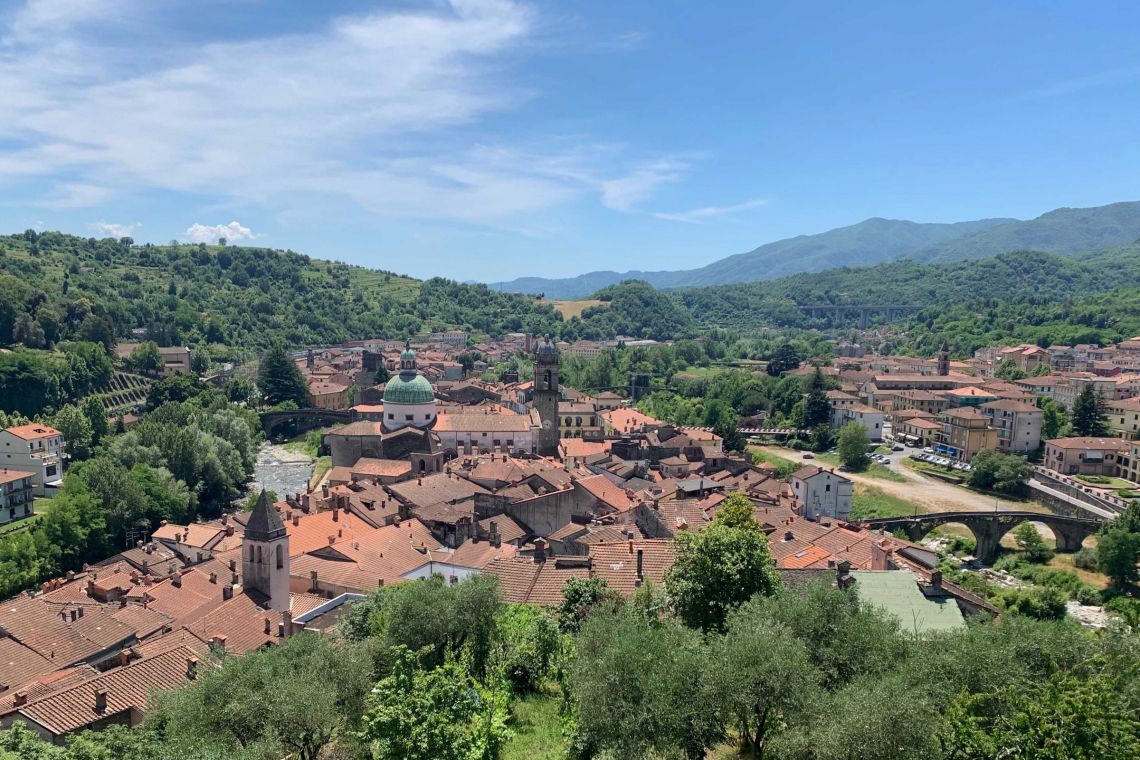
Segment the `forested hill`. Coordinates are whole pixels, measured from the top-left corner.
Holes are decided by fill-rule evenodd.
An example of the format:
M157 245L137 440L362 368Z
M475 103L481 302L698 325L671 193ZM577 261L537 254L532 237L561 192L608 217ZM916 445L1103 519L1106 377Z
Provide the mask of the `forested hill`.
M293 346L327 344L374 336L401 337L451 326L491 334L514 331L553 332L566 328L549 304L439 278L421 281L391 273L315 259L294 252L248 247L192 245L135 245L129 240L83 238L54 232L29 232L0 239L0 346L16 342L39 348L65 340L85 339L107 343L129 337L133 328L143 328L162 345L218 344L257 349L279 339Z
M1065 256L1092 249L1132 244L1140 239L1140 202L1124 202L1099 207L1057 209L1030 220L988 219L952 224L920 224L908 221L873 218L857 224L812 235L803 235L760 246L752 251L723 258L696 270L637 272L594 272L567 279L522 278L493 287L528 293L543 293L550 299L579 298L608 285L629 279L641 279L663 289L772 280L793 274L819 272L838 267L858 267L905 259L945 263L989 257L1017 250L1036 250Z
M1140 286L1140 245L1091 252L1068 258L1032 251L1018 251L991 258L946 264L925 264L909 261L892 262L864 268L842 268L814 274L800 274L774 281L678 290L674 293L701 324L725 327L754 327L766 324L810 326L811 322L797 306L811 304L910 304L925 307L940 307L1001 301L1069 302L1094 294Z

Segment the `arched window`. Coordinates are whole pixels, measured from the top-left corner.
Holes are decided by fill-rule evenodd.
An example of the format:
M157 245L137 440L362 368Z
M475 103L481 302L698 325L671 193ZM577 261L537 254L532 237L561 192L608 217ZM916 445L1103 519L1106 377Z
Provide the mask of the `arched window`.
M283 545L279 544L275 547L276 557L276 569L283 569Z
M261 546L257 546L256 549L257 561L256 559L257 564L262 564L263 561L262 548Z
M253 545L251 544L249 548L249 560L250 562L254 562L254 552L255 550Z

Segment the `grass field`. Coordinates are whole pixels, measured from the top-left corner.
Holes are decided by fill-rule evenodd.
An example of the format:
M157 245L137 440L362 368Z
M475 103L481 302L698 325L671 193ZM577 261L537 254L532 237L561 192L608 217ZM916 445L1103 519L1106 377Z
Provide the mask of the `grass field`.
M543 300L544 303L549 303L561 314L564 321L567 321L576 316L580 318L583 311L587 308L595 306L605 306L607 303L596 299L572 300L550 301Z
M29 528L38 522L42 518L42 514L38 513L23 519L0 526L0 536L25 530ZM38 504L41 500L37 498L37 511L41 508ZM46 503L42 506L46 508Z
M560 760L566 756L569 742L562 732L559 712L560 698L555 692L524 697L514 704L513 709L515 735L505 746L501 760Z
M854 490L850 518L855 519L868 519L910 516L927 511L924 507L886 493L878 487L857 484Z
M770 464L777 468L777 476L781 478L785 478L801 466L799 461L791 459L790 456L784 456L773 451L773 447L764 447L753 445L747 447L748 452L752 455L755 462L762 462Z

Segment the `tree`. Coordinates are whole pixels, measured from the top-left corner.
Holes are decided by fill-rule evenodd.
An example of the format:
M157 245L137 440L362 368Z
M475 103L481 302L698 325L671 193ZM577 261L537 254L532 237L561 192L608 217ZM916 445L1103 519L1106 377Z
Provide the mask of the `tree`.
M809 391L804 401L802 422L801 427L811 429L821 425L829 425L831 414L831 405L826 395L824 379L820 368L816 367L810 384Z
M93 444L97 444L109 433L109 424L107 411L97 397L89 396L83 399L80 407L87 418L91 428Z
M632 604L590 617L576 638L575 655L569 667L569 698L576 724L573 755L580 757L608 756L617 758L678 757L700 758L724 735L709 677L709 656L701 634L670 619L655 621L646 618Z
M734 528L759 529L753 514L754 507L750 499L745 494L737 492L729 495L721 504L713 519L714 524L723 525Z
M622 598L614 591L609 589L603 578L588 579L573 577L565 585L562 592L563 598L553 611L560 630L564 633L576 633L584 621L596 611L616 606Z
M1057 672L1045 681L1029 681L1007 686L993 693L962 694L949 708L939 737L946 757L964 760L987 760L994 758L1062 758L1068 760L1121 760L1140 756L1140 717L1127 695L1129 680L1137 677L1136 663L1115 672L1102 662L1102 671L1090 677L1083 673Z
M1000 363L994 372L994 376L999 379L1008 382L1012 382L1022 379L1026 377L1026 373L1019 368L1012 360L1007 358Z
M501 672L510 684L514 692L519 694L535 692L549 673L560 646L560 638L557 625L545 611L533 605L511 604L503 607L496 618L495 646L492 658L497 672Z
M843 464L853 469L860 470L865 469L869 463L868 450L870 440L863 425L855 421L851 421L841 427L838 434L837 448L839 457Z
M785 372L798 368L800 363L801 359L795 348L791 343L785 342L780 345L769 360L766 369L767 374L774 376L780 376Z
M1015 529L1013 534L1015 542L1023 554L1025 560L1035 563L1046 563L1055 555L1046 545L1039 532L1032 523L1027 522L1021 524Z
M284 640L280 645L226 660L221 669L200 665L196 680L179 689L159 694L155 708L147 716L143 726L159 731L170 745L177 747L213 746L258 750L258 756L281 757L290 753L301 760L315 760L337 736L347 736L357 728L370 686L371 663L360 647L334 644L328 637L305 632Z
M385 365L380 364L377 368L374 374L373 379L374 384L379 385L387 383L391 376Z
M686 625L703 631L722 630L727 613L757 594L772 594L779 584L765 535L756 527L734 527L724 524L713 524L698 532L682 532L676 539L676 561L667 573L666 584L673 609Z
M378 760L493 760L500 756L502 746L508 738L509 696L500 683L489 688L482 685L459 663L449 661L436 668L424 669L416 652L399 645L391 651L389 674L371 690L359 737L370 745L372 757Z
M721 419L713 428L713 432L721 438L724 451L739 452L744 450L746 446L746 438L739 430L739 419L734 413Z
M93 437L92 427L88 418L80 408L72 404L68 404L59 410L51 419L52 426L59 430L63 437L66 452L70 458L78 460L85 459L90 456Z
M763 756L769 734L801 713L817 698L821 677L812 663L807 649L788 627L774 623L757 608L745 606L729 615L726 634L713 642L709 668L710 684L722 711L735 725L746 746L750 747L755 758Z
M1097 534L1097 557L1098 569L1112 580L1117 587L1124 587L1140 579L1140 570L1136 567L1140 557L1140 533L1134 532L1118 524L1108 524Z
M1091 384L1086 384L1075 400L1072 411L1072 429L1074 434L1078 436L1102 436L1108 433L1107 419L1103 399L1095 393Z
M265 403L271 406L284 402L292 402L303 408L307 403L307 388L299 369L282 346L278 345L269 350L262 358L258 374L258 385Z
M157 345L154 341L145 341L133 350L127 358L127 365L139 373L150 375L155 375L163 368L164 364L162 357Z
M1014 495L1023 493L1031 475L1031 471L1027 462L1023 457L1015 454L1005 454L988 448L977 453L971 461L971 470L968 477L968 482L972 487L991 490Z
M1067 614L1067 595L1059 589L1052 587L1012 588L1003 592L1000 601L1006 611L1038 620L1046 621L1063 619Z
M191 371L198 375L204 375L209 370L212 360L209 350L204 347L197 347L191 353Z
M1060 437L1069 421L1064 409L1051 398L1046 398L1042 403L1042 410L1043 414L1041 436L1046 441Z

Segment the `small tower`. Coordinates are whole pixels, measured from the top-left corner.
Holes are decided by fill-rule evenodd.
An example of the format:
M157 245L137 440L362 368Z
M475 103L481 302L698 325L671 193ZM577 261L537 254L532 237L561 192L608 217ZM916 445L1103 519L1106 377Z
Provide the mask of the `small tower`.
M557 457L560 436L559 427L558 407L560 392L560 361L557 350L548 335L537 347L535 358L533 400L541 421L537 449L537 453L544 456Z
M245 590L256 590L269 597L269 608L286 613L290 607L289 566L289 539L282 519L276 508L269 501L263 489L247 523L242 544L242 582Z
M940 376L948 376L950 367L950 361L948 345L944 339L941 345L938 353L937 362L937 374Z

